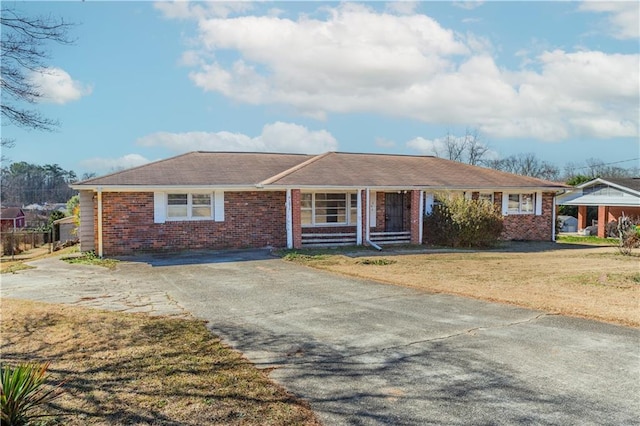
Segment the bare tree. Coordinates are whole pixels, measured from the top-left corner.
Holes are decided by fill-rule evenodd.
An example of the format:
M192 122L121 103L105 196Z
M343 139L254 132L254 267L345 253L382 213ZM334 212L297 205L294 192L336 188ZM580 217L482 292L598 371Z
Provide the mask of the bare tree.
M556 166L548 162L538 159L534 153L525 153L510 156L503 159L489 161L485 163L488 167L516 174L550 180L558 180L560 177L560 169Z
M476 129L466 128L464 136L459 137L454 135L449 131L442 140L441 147L433 147L435 156L455 161L462 162L474 165L478 165L483 163L485 155L490 148L482 142L480 132Z
M7 120L11 123L24 128L51 131L57 126L58 122L45 117L36 110L23 107L19 104L33 104L42 99L43 95L29 76L34 72L47 72L47 66L46 62L49 58L49 54L45 47L47 42L54 42L62 44L69 44L73 41L68 38L68 31L72 25L62 20L49 16L29 18L12 8L2 6L0 16L0 22L2 31L0 59L1 89L3 94L1 104L2 118Z
M479 165L483 163L484 157L490 148L482 142L480 134L477 129L467 129L465 133L465 142L467 154L467 163L473 165Z

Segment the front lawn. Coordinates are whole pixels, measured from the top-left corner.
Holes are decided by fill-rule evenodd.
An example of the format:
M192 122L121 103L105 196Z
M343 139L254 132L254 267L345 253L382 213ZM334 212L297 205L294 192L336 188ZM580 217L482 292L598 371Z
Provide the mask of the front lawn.
M640 261L637 251L633 256L623 256L613 247L592 247L581 245L546 243L511 243L494 250L433 250L410 253L386 249L378 254L359 253L351 256L342 254L314 256L313 252L290 256L289 259L312 267L353 276L392 284L418 288L431 292L453 294L567 315L593 319L636 327L640 326Z
M142 314L123 314L83 308L6 299L2 299L1 348L2 363L15 365L23 361L50 362L51 383L64 382L64 394L47 408L47 412L55 416L44 421L43 425L290 425L320 425L309 407L269 380L266 372L257 369L238 353L229 349L207 330L204 323L196 320L153 317Z

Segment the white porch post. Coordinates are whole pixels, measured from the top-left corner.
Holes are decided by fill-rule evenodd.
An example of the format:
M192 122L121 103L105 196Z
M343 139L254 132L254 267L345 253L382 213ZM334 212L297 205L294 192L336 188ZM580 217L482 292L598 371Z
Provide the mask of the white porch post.
M358 188L357 193L357 215L356 238L356 245L363 245L362 220L362 190Z
M291 189L286 189L286 205L285 203L286 210L286 223L287 245L288 250L293 248L293 231L292 210Z
M419 194L419 219L418 217L419 223L419 239L421 245L423 242L423 229L424 207L424 191L420 189Z
M371 215L369 209L370 211L370 188L366 188L366 208L365 229L365 233L366 241L367 241L371 240L370 239Z

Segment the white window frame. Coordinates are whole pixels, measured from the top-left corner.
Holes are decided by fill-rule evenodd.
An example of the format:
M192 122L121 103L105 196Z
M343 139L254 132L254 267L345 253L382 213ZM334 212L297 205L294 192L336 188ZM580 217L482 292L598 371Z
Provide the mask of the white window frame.
M358 211L357 206L357 192L316 191L318 192L301 192L301 203L302 201L302 197L311 195L311 207L301 207L301 227L321 227L344 226L356 226L357 224ZM317 207L316 198L316 194L338 194L345 195L345 222L340 222L316 223L316 211ZM311 223L302 223L302 211L309 211L311 214Z
M208 192L168 192L166 195L166 221L192 221L213 220L215 213L215 198L214 193ZM187 216L170 216L170 210L169 199L171 195L187 195ZM205 195L209 196L209 202L210 216L193 216L193 210L194 206L193 201L193 195ZM197 204L196 207L201 206L206 206L206 204Z
M536 210L536 198L537 194L534 192L527 193L513 193L505 194L507 198L507 208L506 210L509 215L534 215ZM518 210L513 210L509 208L509 198L513 196L518 196ZM524 196L531 196L531 210L523 210L523 206L524 204L523 200Z

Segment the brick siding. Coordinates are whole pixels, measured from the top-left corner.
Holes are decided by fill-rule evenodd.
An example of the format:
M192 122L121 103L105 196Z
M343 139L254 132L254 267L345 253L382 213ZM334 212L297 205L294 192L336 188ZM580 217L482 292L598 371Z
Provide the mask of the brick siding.
M542 241L550 241L552 236L553 218L553 201L554 193L542 193L542 215L528 214L523 214L519 215L515 214L504 216L504 230L501 236L502 240L519 240ZM501 209L502 197L502 193L494 193L494 202L497 208Z
M154 193L146 192L118 193L103 192L103 251L105 255L115 255L130 254L139 251L173 251L203 249L229 249L271 247L286 247L285 202L285 192L224 192L225 210L225 222L205 221L168 221L164 223L154 223Z

